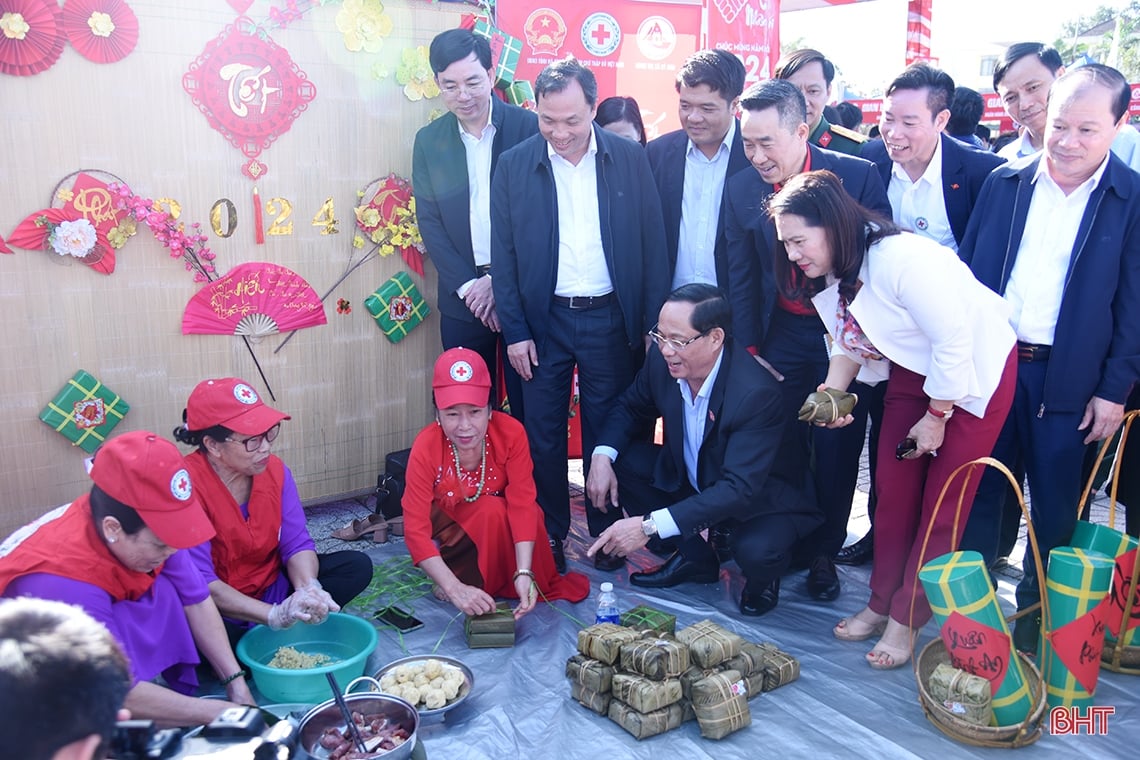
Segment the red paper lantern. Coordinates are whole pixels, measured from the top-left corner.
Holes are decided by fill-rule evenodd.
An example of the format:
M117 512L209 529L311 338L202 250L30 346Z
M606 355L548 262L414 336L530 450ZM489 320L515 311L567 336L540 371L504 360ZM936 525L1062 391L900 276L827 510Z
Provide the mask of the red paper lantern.
M30 76L50 68L61 56L65 43L61 25L61 10L53 0L0 0L0 73L18 76Z

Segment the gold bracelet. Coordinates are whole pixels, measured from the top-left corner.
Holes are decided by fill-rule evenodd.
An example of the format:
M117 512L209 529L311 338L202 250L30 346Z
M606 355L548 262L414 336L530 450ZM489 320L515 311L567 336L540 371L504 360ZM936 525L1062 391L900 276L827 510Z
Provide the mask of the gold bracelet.
M536 580L535 574L531 570L527 569L518 569L514 574L511 581L517 580L521 576L525 575L530 577L532 581Z

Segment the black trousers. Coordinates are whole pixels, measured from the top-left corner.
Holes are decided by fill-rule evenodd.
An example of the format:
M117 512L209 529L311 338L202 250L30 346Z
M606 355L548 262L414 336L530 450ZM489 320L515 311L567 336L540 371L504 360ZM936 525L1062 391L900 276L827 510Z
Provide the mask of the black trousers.
M756 497L756 513L746 519L728 519L720 523L729 530L729 546L748 583L763 586L778 578L790 568L794 546L822 522L822 517L812 505L804 504L803 491L776 477L769 477ZM652 474L662 447L652 443L633 443L620 455L615 463L621 506L630 515L645 515L657 509L671 507L696 492L685 478L682 488L671 492L657 488L652 481ZM707 564L719 564L716 553L698 533L669 539L686 560ZM800 507L800 512L772 512L774 504L786 509Z
M824 517L822 525L808 537L797 551L797 564L805 563L817 555L833 556L844 544L859 471L859 463L867 431L868 412L878 404L877 417L881 419L883 389L855 382L849 390L860 397L853 413L855 423L833 431L798 421L796 413L808 395L826 378L829 362L825 328L817 315L796 315L778 308L773 311L772 322L760 354L784 376L781 387L785 431L775 470L793 479L802 473L809 481ZM872 446L872 480L874 472L874 450Z
M503 381L506 389L510 414L519 420L523 419L523 407L522 380L506 358L506 348L500 333L492 331L479 321L467 321L441 314L440 323L440 332L442 345L445 350L460 347L471 349L482 357L490 372L492 393L497 387L499 359L501 356L503 371ZM492 403L497 407L499 399L495 398Z
M604 419L618 397L633 381L635 352L627 344L624 320L615 298L607 306L586 310L554 304L550 307L547 337L538 350L539 365L533 368L532 379L523 383L524 404L527 411L524 421L533 462L538 504L544 509L547 532L551 538L566 538L570 525L570 513L567 468L568 413L574 366L578 368L584 474L588 477L590 457ZM612 509L609 515L594 508L587 497L585 506L589 534L596 537L615 520Z

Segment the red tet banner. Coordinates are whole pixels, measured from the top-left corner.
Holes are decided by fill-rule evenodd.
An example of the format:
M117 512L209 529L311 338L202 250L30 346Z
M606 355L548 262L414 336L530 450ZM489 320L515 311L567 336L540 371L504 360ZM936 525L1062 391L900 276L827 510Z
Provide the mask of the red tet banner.
M571 54L592 70L598 80L599 100L616 95L631 96L637 99L649 139L678 128L675 77L683 61L699 48L701 23L700 4L682 5L666 2L602 2L577 0L549 0L541 4L519 0L500 0L497 4L497 27L523 41L523 48L514 78L532 82L547 64Z
M780 56L779 35L779 14L780 4L778 0L706 0L708 25L706 47L727 50L735 54L744 62L746 70L746 86L769 79Z
M1008 670L1011 648L1009 636L989 626L983 624L954 611L947 619L941 630L941 637L954 667L985 678L991 682L993 692L997 692Z
M1053 649L1059 659L1088 693L1095 692L1104 642L1105 620L1107 613L1107 598L1087 613L1052 632L1051 639Z
M1109 596L1111 602L1107 615L1108 628L1114 636L1119 638L1128 631L1140 625L1140 588L1130 588L1132 575L1137 558L1138 550L1134 549L1116 558L1113 582ZM1133 599L1128 622L1123 619L1130 591Z

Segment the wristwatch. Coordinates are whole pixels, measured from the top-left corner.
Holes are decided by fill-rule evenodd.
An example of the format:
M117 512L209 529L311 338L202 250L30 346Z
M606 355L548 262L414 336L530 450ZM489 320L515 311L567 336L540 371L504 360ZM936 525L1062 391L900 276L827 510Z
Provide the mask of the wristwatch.
M652 537L658 534L658 529L655 521L652 516L646 516L643 520L641 524L643 534L648 537Z

